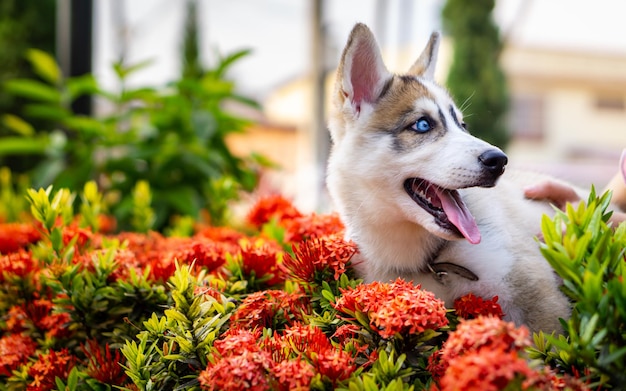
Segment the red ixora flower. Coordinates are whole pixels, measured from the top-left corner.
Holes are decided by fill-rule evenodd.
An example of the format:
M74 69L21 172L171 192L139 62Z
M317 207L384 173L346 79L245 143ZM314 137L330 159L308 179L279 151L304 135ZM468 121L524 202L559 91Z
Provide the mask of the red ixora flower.
M45 331L47 336L57 338L65 337L69 334L68 325L72 317L67 312L59 313L53 313L54 305L49 299L36 299L24 304L23 308L26 315L39 330Z
M233 250L233 246L203 238L177 238L175 239L168 239L175 247L169 257L172 261L175 259L184 264L190 264L194 263L194 266L206 268L208 272L213 272L225 263L226 257L226 253Z
M282 334L275 334L273 338L279 344L279 352L282 357L275 357L275 361L280 361L286 358L295 358L303 355L310 358L314 355L324 351L333 347L330 341L321 328L311 325L305 325L301 323L295 323L285 329ZM270 353L274 353L272 350Z
M271 243L264 242L260 243L245 243L241 246L240 253L242 264L243 273L247 278L253 274L257 280L264 277L269 279L264 283L268 286L273 286L284 282L285 278L282 270L278 265L278 258L281 251L280 247Z
M352 289L344 290L334 306L340 313L339 316L347 320L355 320L357 311L368 317L370 328L384 338L391 338L397 333L404 335L421 333L427 330L435 330L448 324L445 305L442 301L436 298L433 293L423 290L418 286L400 279L390 283L384 283L376 282L360 285Z
M539 371L537 375L529 377L522 382L522 389L527 390L565 391L590 391L591 389L587 383L583 383L577 374L573 376L567 374L557 375L551 368L544 368Z
M442 348L441 359L446 362L469 351L475 350L485 346L494 348L501 347L505 350L520 351L530 345L529 333L528 329L524 326L517 328L514 323L504 321L496 317L490 316L479 316L478 318L470 320L461 320L455 331L451 333Z
M194 234L194 239L208 239L217 242L224 243L228 243L233 245L237 245L240 239L246 238L244 234L232 228L228 227L200 226L197 226L197 230L195 236Z
M299 358L306 358L311 364L315 371L334 384L348 378L357 368L353 355L339 347L334 346L322 330L317 326L295 323L284 330L282 334L277 333L270 339L264 339L263 344L264 350L271 354L276 362L282 362Z
M217 352L223 357L242 354L246 351L260 351L261 349L257 343L261 335L261 330L257 328L253 330L235 327L228 330L219 339L214 342L214 346Z
M113 356L107 342L104 348L101 348L96 340L88 340L86 345L81 345L83 351L87 359L87 366L86 373L91 377L103 383L110 385L123 385L127 378L121 365L121 357L119 349L115 349L115 353Z
M316 372L328 379L335 385L339 382L347 379L357 368L354 358L351 354L339 348L331 347L311 356L311 360Z
M517 328L513 323L504 321L494 316L480 316L475 319L467 320L461 320L455 331L451 333L440 350L434 353L429 358L428 370L432 373L433 377L436 381L446 376L449 367L455 359L479 350L484 353L493 351L497 353L488 353L504 355L511 352L516 356L526 347L530 345L528 328L523 327ZM513 360L507 356L502 359Z
M6 254L17 251L32 243L37 242L41 237L41 235L37 228L34 224L24 223L0 223L0 253Z
M347 323L347 324L342 325L336 329L332 336L338 340L341 345L348 341L357 337L359 332L361 328L354 324Z
M440 391L454 391L458 390L471 391L497 391L502 390L514 380L518 379L522 380L536 377L540 375L529 367L527 361L520 356L516 350L508 350L504 346L490 347L486 346L453 359L449 363L444 375L439 382Z
M315 368L308 362L299 357L295 359L282 361L276 364L272 368L272 372L275 382L274 388L278 391L309 391L312 378L315 376Z
M0 338L0 376L11 376L11 372L16 369L21 365L26 363L29 357L35 353L37 346L36 342L32 340L29 336L21 334L14 334L10 335L6 335Z
M303 242L298 245L293 245L294 256L286 254L281 267L288 275L297 280L308 283L319 283L326 280L331 276L336 280L347 271L350 260L357 251L357 245L350 241L345 241L340 235L332 235L318 238L316 238Z
M83 250L87 244L94 238L94 235L90 228L83 228L79 227L78 223L73 223L69 225L62 228L62 238L64 245L68 245L72 240L76 240L75 241L74 245L77 250Z
M455 300L454 304L454 308L458 317L465 319L473 319L479 316L494 316L502 319L504 315L500 306L497 302L499 297L495 295L492 299L488 300L483 299L482 297L476 296L472 293L470 293Z
M303 216L294 206L292 202L280 195L271 195L260 198L252 207L246 216L246 220L255 227L259 228L264 224L274 219L279 222L284 220L288 220Z
M334 213L330 214L317 214L314 213L288 220L283 221L282 224L285 228L284 241L287 243L296 243L318 237L322 237L332 235L336 235L343 236L345 228L338 214Z
M52 350L48 353L43 355L39 355L39 359L28 369L28 374L33 380L27 386L27 391L46 391L56 389L55 379L58 377L63 380L67 379L68 375L75 364L75 357L70 354L67 347L57 352Z
M305 297L302 293L289 293L279 290L266 290L253 293L246 297L232 316L232 320L237 323L240 327L255 328L273 327L275 323L290 323L295 320L299 320L303 313L309 313L309 305Z
M37 260L33 258L31 252L23 249L19 249L14 252L4 255L0 255L0 282L4 282L6 277L14 276L22 278L34 272L39 271L39 264ZM2 240L0 237L0 243Z
M270 390L271 369L274 363L271 359L270 354L264 351L253 351L245 350L238 354L232 354L212 362L199 374L198 379L202 388L209 391L235 391L244 390L261 391Z

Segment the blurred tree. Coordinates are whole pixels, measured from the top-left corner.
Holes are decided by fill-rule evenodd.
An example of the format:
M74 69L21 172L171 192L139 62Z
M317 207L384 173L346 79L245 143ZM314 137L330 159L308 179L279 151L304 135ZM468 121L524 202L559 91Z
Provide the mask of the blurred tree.
M193 79L202 77L204 73L204 70L200 60L199 37L200 31L199 31L197 11L197 0L187 0L187 6L185 28L183 39L182 58L182 74L183 78Z
M505 147L510 137L505 125L505 117L508 106L508 95L505 77L499 63L499 57L502 47L498 29L491 18L495 0L477 0L470 2L462 0L447 0L442 12L444 29L452 37L454 45L453 58L447 81L447 86L465 114L465 121L472 134L502 148Z
M0 86L10 79L35 77L30 64L25 55L27 50L31 48L37 48L49 53L55 53L56 0L1 0L0 5L0 55ZM0 114L20 112L25 100L10 94L0 93ZM10 165L15 172L22 172L32 167L38 161L34 159L26 159L0 156L0 165ZM0 123L0 136L14 133ZM39 124L36 120L33 125L37 126Z

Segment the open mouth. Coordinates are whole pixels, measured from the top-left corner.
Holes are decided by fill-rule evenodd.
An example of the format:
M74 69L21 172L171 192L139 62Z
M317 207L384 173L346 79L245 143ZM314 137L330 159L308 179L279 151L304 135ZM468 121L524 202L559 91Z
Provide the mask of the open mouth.
M463 201L458 191L454 190L445 189L423 179L417 178L410 178L404 181L404 189L416 203L418 205L434 217L437 224L442 228L456 233L457 235L465 237L471 244L477 244L482 239L474 218Z

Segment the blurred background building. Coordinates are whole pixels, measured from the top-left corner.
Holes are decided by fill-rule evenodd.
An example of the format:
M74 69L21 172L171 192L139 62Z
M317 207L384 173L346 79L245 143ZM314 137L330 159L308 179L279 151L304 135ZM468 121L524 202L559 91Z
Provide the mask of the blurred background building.
M263 110L241 112L257 122L246 134L231 136L229 143L234 151L242 154L254 151L265 155L278 164L280 169L268 173L263 180L261 191L280 191L293 198L302 209L330 208L324 196L323 181L328 138L324 125L328 108L326 96L332 85L333 73L350 30L355 22L364 22L372 27L383 50L389 70L400 72L406 69L420 53L431 32L442 28L441 13L445 0L300 0L197 0L197 16L200 28L200 52L204 62L213 63L219 55L246 48L252 49L252 55L235 65L229 75L242 93L262 103ZM493 14L504 44L501 60L508 84L511 103L507 121L511 139L506 149L512 167L536 170L556 175L583 186L603 187L615 172L621 151L626 147L626 25L623 21L626 5L622 0L497 0ZM153 64L128 80L133 85L163 85L180 73L180 54L187 2L162 0L93 0L93 72L102 84L114 88L117 81L110 64L122 60L126 65L151 60ZM452 41L444 34L437 79L444 83L450 62ZM107 110L95 101L95 110ZM471 103L465 113L471 114Z

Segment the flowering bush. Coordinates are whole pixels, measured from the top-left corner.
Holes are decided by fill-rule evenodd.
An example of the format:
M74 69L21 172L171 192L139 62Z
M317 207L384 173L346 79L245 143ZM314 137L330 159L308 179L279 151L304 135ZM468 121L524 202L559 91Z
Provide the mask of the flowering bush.
M407 280L363 284L353 273L350 259L359 249L342 238L343 226L336 215L301 214L289 201L277 196L261 199L250 211L245 228L195 226L193 234L185 237L155 233L110 233L111 222L84 202L79 214L73 214L74 195L63 189L28 190L32 218L20 223L0 224L0 390L353 390L578 390L626 387L624 375L626 300L623 282L626 225L614 230L607 225L606 196L544 222L542 250L564 281L564 291L573 299L574 315L564 322L565 335L529 335L528 329L505 322L496 298L481 298L470 294L457 300L453 309L446 309L441 301ZM93 194L81 194L82 200L95 198Z

